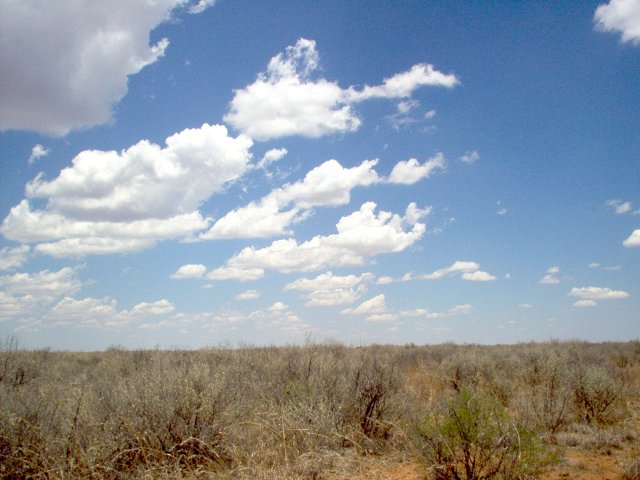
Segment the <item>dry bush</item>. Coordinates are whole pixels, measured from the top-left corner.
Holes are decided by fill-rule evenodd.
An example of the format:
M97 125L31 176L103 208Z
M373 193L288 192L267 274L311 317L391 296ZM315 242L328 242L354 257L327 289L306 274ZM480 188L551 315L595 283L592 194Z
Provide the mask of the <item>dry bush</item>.
M625 344L552 343L486 347L467 345L347 347L338 343L280 347L213 348L194 351L130 350L114 346L104 352L80 353L23 350L11 337L0 345L0 478L83 478L106 479L135 478L340 478L355 470L366 472L368 458L391 458L414 462L416 424L425 432L446 433L456 399L471 391L480 403L468 407L486 421L478 427L487 428L490 417L500 419L490 458L503 451L505 465L513 461L516 436L521 459L528 450L531 462L541 462L543 449L523 448L530 437L546 441L600 448L630 445L639 436L633 422L620 422L625 403L636 402L640 372L637 342Z

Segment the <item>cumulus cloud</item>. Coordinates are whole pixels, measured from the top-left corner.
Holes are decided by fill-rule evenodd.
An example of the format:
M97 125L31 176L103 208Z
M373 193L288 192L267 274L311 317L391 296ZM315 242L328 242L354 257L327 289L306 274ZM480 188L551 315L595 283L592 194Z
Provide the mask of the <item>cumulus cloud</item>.
M268 168L271 164L280 160L286 156L288 152L286 148L275 148L267 151L262 158L258 163L258 167L264 169Z
M615 290L609 288L595 287L575 287L567 294L570 296L577 297L580 299L572 305L579 307L593 307L597 305L597 301L606 300L612 300L625 299L630 296L627 291Z
M34 318L42 318L43 313L54 302L62 297L71 295L79 291L83 284L77 277L78 268L65 267L57 271L44 270L34 273L18 273L0 276L0 321L12 320L27 321Z
M153 246L156 241L171 238L184 238L209 226L211 221L202 217L198 209L204 201L244 174L249 168L251 140L244 136L230 137L225 126L204 124L201 128L186 129L167 138L165 148L144 140L121 152L86 150L76 156L69 167L63 169L55 180L46 181L41 173L26 186L27 198L12 209L0 227L0 232L7 238L26 243L48 242L35 246L37 251L56 256L81 255L136 251ZM30 199L46 199L45 208L33 210Z
M159 0L151 2L132 2L117 0L107 0L96 2L40 2L32 1L5 2L0 19L0 111L0 130L23 129L59 136L65 135L72 130L101 124L112 120L112 107L127 94L128 78L162 57L170 43L165 37L153 45L149 44L150 32L169 18L175 7L188 4L188 0ZM196 14L214 3L210 0L202 0L190 10Z
M381 294L363 302L358 307L342 310L341 313L345 315L365 315L365 321L370 322L391 322L396 321L399 317L396 313L390 312L387 307L384 294Z
M306 293L308 300L306 306L333 306L354 303L356 299L367 291L367 284L373 281L374 276L370 273L365 273L361 275L356 275L352 274L343 276L335 275L330 271L311 279L305 277L297 279L285 285L284 290L295 290Z
M257 299L260 297L260 293L256 290L246 290L235 296L236 300L252 300Z
M223 217L215 222L209 231L201 235L201 239L267 237L290 234L289 226L306 218L310 213L310 209L317 206L333 206L349 204L351 190L359 186L365 186L380 182L380 178L373 168L377 164L377 160L365 160L358 166L346 169L337 161L332 159L325 162L308 172L303 180L276 189L258 201L229 212ZM290 205L294 206L286 210Z
M411 272L406 274L399 278L395 279L391 277L379 277L376 282L378 285L419 280L437 280L452 276L460 275L461 279L468 281L482 282L487 281L495 281L497 277L487 272L480 270L480 266L477 262L467 261L456 261L448 267L442 268L430 273L424 273L418 274Z
M546 275L537 283L549 285L554 285L559 283L561 281L557 277L557 275L560 271L560 267L554 266L548 269Z
M402 184L409 185L414 184L424 178L428 178L436 169L444 169L446 165L446 161L440 152L433 157L429 159L421 165L416 158L412 158L406 161L401 161L396 164L388 178L387 182L394 184Z
M573 303L573 307L586 308L593 307L597 306L597 302L593 300L579 300Z
M463 261L456 261L448 267L440 269L428 274L417 275L413 278L425 280L435 280L454 275L461 274L461 279L469 281L491 281L496 280L496 277L484 271L480 270L480 266L477 262Z
M66 267L54 272L47 270L34 273L18 273L0 276L0 287L6 292L11 294L30 295L48 299L64 295L69 295L75 293L82 287L82 283L77 277L77 269L70 267Z
M225 280L252 281L264 277L265 271L263 268L242 268L227 266L229 265L217 268L207 273L206 277L207 279L220 281Z
M30 247L26 245L22 245L14 248L5 247L0 250L0 271L11 270L21 267L26 262Z
M334 267L358 266L364 264L367 258L385 253L401 252L416 242L424 236L425 226L412 217L412 221L393 213L382 211L375 213L376 203L368 202L361 206L360 210L341 218L336 226L337 234L325 236L316 236L307 242L299 243L294 239L275 240L270 246L262 248L246 247L227 261L225 266L211 272L206 277L214 279L242 278L246 272L250 278L258 278L267 270L274 270L282 272L311 271ZM410 205L407 211L413 211L416 205Z
M468 272L470 271L465 272L460 276L464 280L478 282L483 282L492 281L496 280L496 277L486 272L477 270L479 271Z
M265 140L294 135L316 138L331 134L353 132L360 127L361 121L353 110L353 104L373 98L409 98L414 90L423 86L439 86L452 87L459 83L455 75L446 75L434 69L432 65L424 64L415 65L409 70L384 80L382 85L365 87L359 91L353 87L343 89L337 83L321 78L313 80L312 75L319 68L319 58L315 41L302 38L271 59L265 72L260 73L255 82L244 88L236 90L224 120L237 129L258 140Z
M185 279L198 279L203 277L206 271L206 266L201 264L187 264L182 266L173 274L171 276L172 279L180 280Z
M36 144L32 149L31 155L28 159L28 164L32 164L37 161L37 160L46 156L50 153L50 150L45 148L40 144Z
M621 39L623 43L630 42L635 45L640 45L640 0L612 0L607 4L602 4L597 7L594 16L594 21L596 24L596 29L605 32L617 32L621 34Z
M97 326L108 323L113 324L122 323L122 319L121 315L117 310L117 303L114 299L104 298L100 299L91 297L78 300L70 297L63 297L44 317L45 321L61 324L76 324L88 326Z
M630 235L627 239L624 240L623 245L628 248L635 247L640 247L640 229L635 229Z
M281 334L291 335L299 337L310 331L311 325L302 321L299 316L294 313L287 305L281 302L276 302L265 310L258 310L253 312L246 316L246 320L256 322L258 328L264 329L268 332L275 330Z

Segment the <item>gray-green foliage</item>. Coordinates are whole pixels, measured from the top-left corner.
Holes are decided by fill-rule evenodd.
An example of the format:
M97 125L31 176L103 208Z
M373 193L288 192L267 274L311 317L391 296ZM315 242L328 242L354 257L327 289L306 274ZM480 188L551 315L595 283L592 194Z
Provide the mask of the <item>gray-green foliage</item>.
M128 350L113 347L104 352L81 353L20 350L14 338L0 345L0 478L208 478L322 478L322 472L351 454L353 458L390 454L410 461L416 445L424 459L444 479L463 464L475 465L465 478L517 478L547 463L548 445L561 434L580 435L579 426L589 427L592 437L619 420L618 410L635 390L622 388L620 378L637 376L636 345L542 344L485 347L452 345L347 347L339 344L273 347L218 348L194 351Z
M501 403L492 396L476 390L463 388L438 409L424 418L417 428L415 434L417 445L429 469L437 480L482 480L495 478L508 479L526 478L529 474L534 474L552 458L534 433L511 421Z

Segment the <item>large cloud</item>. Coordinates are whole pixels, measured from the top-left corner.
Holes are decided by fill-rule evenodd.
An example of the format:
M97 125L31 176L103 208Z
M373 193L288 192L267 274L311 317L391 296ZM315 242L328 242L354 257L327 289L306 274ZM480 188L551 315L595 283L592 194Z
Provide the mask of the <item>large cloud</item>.
M351 190L358 186L365 186L380 182L380 178L373 168L377 164L377 160L367 160L352 168L345 168L337 160L328 160L307 173L303 180L276 189L258 201L229 212L215 223L210 230L200 237L204 239L266 237L289 234L288 226L305 218L309 214L308 210L315 206L342 205L349 203ZM292 204L295 206L287 211L283 210Z
M572 305L579 307L593 307L597 305L596 301L607 300L614 300L625 299L629 297L628 292L620 290L615 290L608 288L588 286L590 287L573 287L567 295L579 298L579 300Z
M439 153L421 164L415 159L397 162L388 178L381 177L374 169L379 160L365 160L359 166L344 168L337 160L331 159L314 168L306 174L303 180L285 185L274 190L261 199L229 212L224 216L216 221L210 230L199 237L203 239L238 238L265 238L292 234L288 227L311 216L313 207L347 205L351 199L351 191L356 187L373 185L384 182L395 184L413 184L425 177L429 177L434 170L444 168L445 162L443 155ZM421 217L429 211L417 209L407 213Z
M352 274L343 276L335 275L330 271L311 279L304 277L296 280L285 285L284 290L297 290L305 293L308 297L307 306L332 306L352 303L361 295L367 291L367 283L372 282L374 277L372 273L365 273L361 275L356 275Z
M255 139L264 140L294 135L299 135L314 138L337 133L356 131L362 123L353 110L353 104L374 98L408 98L418 88L424 86L436 86L453 87L459 82L454 74L446 75L434 69L432 65L424 64L414 65L409 71L400 73L384 80L383 85L367 86L360 90L351 87L344 89L337 84L322 78L314 80L311 75L318 69L319 59L315 41L301 38L297 43L271 59L266 71L259 74L256 81L244 88L236 90L224 121Z
M607 4L599 5L595 12L594 19L596 23L596 28L602 31L611 31L620 33L622 42L630 42L636 45L640 45L640 0L612 0Z
M173 8L189 3L189 0L166 0L144 1L114 0L88 1L45 1L26 0L3 2L0 23L0 129L26 129L54 135L65 135L71 130L101 124L110 120L113 106L126 95L128 78L159 59L164 53L170 41L164 38L154 45L149 44L149 33L158 25L169 18ZM213 2L201 2L192 11L202 11Z
M419 222L421 216L414 213L419 210L414 204L410 204L404 217L384 211L375 214L376 204L368 201L357 211L339 220L336 234L325 236L316 236L305 242L299 243L294 239L275 240L270 246L262 248L246 247L227 261L226 265L211 272L207 278L222 280L235 278L244 280L259 278L265 270L274 270L282 272L307 271L319 270L324 268L358 266L365 263L366 258L385 253L400 252L417 242L424 235L425 225ZM428 214L428 210L420 210L423 216Z
M62 170L57 178L46 182L41 174L27 184L26 192L29 199L46 199L46 206L42 209L34 209L28 199L13 207L0 228L0 232L7 238L26 243L46 242L36 246L36 250L56 256L80 255L134 251L152 246L157 240L184 237L207 228L210 222L197 210L204 201L244 174L249 167L251 140L245 136L229 137L225 126L205 124L198 129L188 129L168 137L164 148L144 140L121 152L88 150L77 155L70 166Z

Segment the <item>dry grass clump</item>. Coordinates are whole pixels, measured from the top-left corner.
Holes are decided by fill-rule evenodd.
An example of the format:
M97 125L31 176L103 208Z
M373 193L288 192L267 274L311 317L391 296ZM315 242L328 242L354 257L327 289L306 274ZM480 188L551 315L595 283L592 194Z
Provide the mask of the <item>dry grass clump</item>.
M128 350L115 347L103 352L81 353L20 350L15 339L7 339L0 350L0 478L90 478L101 479L148 478L193 478L320 479L348 478L352 472L367 472L367 458L422 463L426 478L532 478L556 458L563 446L599 449L625 448L639 439L638 424L628 420L629 405L638 405L638 383L640 379L640 349L637 342L616 344L557 343L486 347L452 345L347 347L337 343L282 347L213 348L194 351Z

